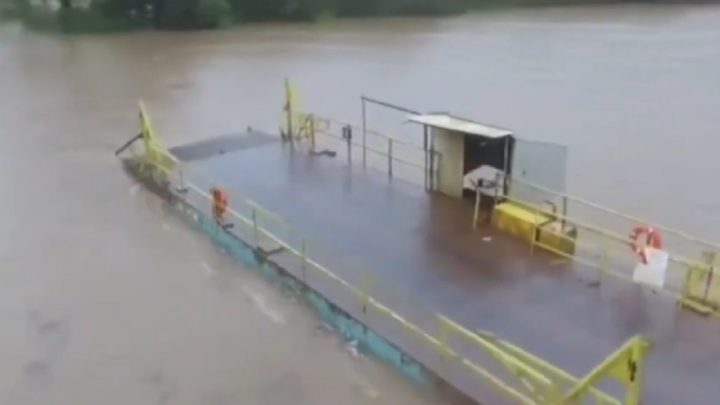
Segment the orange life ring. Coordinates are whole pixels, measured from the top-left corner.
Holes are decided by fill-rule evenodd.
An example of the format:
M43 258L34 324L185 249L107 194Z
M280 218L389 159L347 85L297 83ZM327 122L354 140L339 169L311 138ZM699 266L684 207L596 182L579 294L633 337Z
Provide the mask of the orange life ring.
M630 245L632 249L640 258L644 264L647 264L647 259L644 248L647 246L657 249L662 249L662 237L659 231L647 225L634 227L630 235ZM644 240L644 244L640 242Z
M225 214L229 205L229 199L225 191L218 187L213 187L211 190L211 195L213 200L212 205L212 212L214 219L218 222L223 222Z

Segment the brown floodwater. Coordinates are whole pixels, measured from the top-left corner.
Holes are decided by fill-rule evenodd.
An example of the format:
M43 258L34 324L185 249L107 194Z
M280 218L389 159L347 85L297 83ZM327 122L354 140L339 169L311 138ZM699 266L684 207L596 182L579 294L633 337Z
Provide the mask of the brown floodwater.
M621 7L526 10L438 19L347 21L317 26L270 24L216 32L119 34L64 37L25 32L15 25L0 26L0 219L0 323L0 404L170 403L409 403L434 402L385 369L349 356L339 343L316 334L313 319L250 273L231 270L237 267L176 219L126 177L111 152L136 132L136 101L144 98L164 139L175 144L250 127L272 130L278 129L284 77L291 77L300 91L302 107L352 122L359 122L361 93L424 110L442 110L511 128L525 138L568 144L568 188L572 193L715 240L720 240L720 191L715 181L720 145L720 7ZM405 117L369 110L374 126L401 122Z

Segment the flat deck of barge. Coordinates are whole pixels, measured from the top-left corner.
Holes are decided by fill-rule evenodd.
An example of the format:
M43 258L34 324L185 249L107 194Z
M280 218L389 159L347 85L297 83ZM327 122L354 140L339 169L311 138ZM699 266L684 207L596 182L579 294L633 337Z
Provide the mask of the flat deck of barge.
M485 225L473 230L471 220L473 211L472 202L447 197L360 167L349 167L342 159L309 153L307 146L282 143L278 137L255 132L220 137L170 150L195 174L190 181L207 190L218 183L230 194L230 203L244 197L275 213L315 241L308 247L310 256L353 284L365 285L378 300L392 306L417 325L430 330L437 330L435 313L441 313L472 329L489 331L577 375L583 375L626 340L639 333L648 337L654 345L648 359L645 396L647 404L709 404L720 395L720 338L720 322L713 318L703 318L677 308L674 302L634 284L606 277L599 282L597 271L541 251L532 252L527 244ZM431 353L389 325L377 324L372 327L432 369L443 365ZM310 275L302 275L312 286L350 312L360 309L356 302L346 296L334 293L332 285ZM479 388L452 369L437 371L471 396L480 395ZM292 272L301 272L297 257L279 251L273 258ZM283 225L267 223L261 225L281 234ZM199 200L194 203L210 212L210 203ZM477 356L468 349L467 357Z

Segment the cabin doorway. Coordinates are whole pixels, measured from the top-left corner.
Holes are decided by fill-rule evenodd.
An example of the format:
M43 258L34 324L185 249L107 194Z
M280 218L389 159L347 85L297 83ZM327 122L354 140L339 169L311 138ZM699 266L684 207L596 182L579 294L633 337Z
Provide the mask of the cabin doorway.
M504 136L495 138L470 134L464 134L463 184L462 198L473 202L479 197L478 203L482 212L489 215L498 199L505 195L505 174L509 172L509 160L512 155L512 136Z

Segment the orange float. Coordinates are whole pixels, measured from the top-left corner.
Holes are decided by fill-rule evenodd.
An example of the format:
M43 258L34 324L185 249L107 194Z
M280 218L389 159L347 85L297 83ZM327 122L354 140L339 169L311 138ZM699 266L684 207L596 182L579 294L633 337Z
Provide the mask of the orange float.
M647 259L645 251L645 247L651 247L657 249L662 249L662 237L659 231L649 226L644 225L635 227L630 234L630 245L632 249L641 259L642 263L647 264Z

